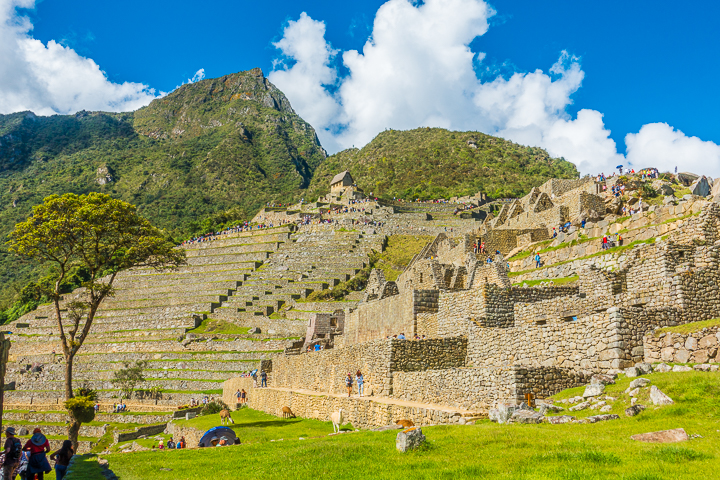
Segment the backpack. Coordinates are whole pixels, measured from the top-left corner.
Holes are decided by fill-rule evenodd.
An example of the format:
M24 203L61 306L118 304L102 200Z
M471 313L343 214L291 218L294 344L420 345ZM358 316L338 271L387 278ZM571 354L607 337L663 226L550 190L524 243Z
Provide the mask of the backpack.
M16 438L13 438L13 443L10 451L9 456L13 461L13 463L19 461L21 457L22 453L22 444L20 440Z

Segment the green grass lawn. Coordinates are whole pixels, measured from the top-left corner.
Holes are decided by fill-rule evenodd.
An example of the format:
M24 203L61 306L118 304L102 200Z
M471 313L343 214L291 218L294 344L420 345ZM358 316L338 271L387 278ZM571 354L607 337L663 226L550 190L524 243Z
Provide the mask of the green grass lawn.
M209 319L209 318L202 321L200 325L194 329L188 330L188 333L205 334L209 334L213 333L218 334L247 334L249 327L239 327L236 325L220 319Z
M720 325L720 317L715 319L705 320L706 321L693 322L672 327L667 327L659 329L655 332L655 336L658 336L662 333L674 333L687 334L701 331L705 328L711 328Z
M388 237L387 244L385 250L380 256L375 267L383 270L386 280L391 281L395 281L412 259L414 255L418 254L428 243L434 240L434 236L393 235Z
M617 397L613 412L620 414L621 419L593 424L539 425L497 425L485 420L471 426L439 426L422 428L428 440L427 445L415 452L401 454L395 450L396 431L377 432L363 431L328 437L332 429L329 423L303 419L283 419L248 410L234 413L237 431L243 445L221 448L108 455L110 466L121 480L152 479L162 480L220 478L264 479L315 479L319 478L366 479L466 479L483 478L543 480L568 479L587 479L662 480L711 478L720 464L720 374L704 372L653 373L646 377L676 401L675 405L655 409L651 407L637 417L628 418L622 413L629 399L623 393L631 379L619 378L617 385L607 386L607 393ZM702 437L678 444L660 445L639 443L628 438L634 434L681 427ZM216 416L196 418L185 423L202 429L217 425ZM554 398L565 398L581 394L583 387L562 392ZM579 417L599 413L594 411L572 413ZM641 403L648 404L641 394Z

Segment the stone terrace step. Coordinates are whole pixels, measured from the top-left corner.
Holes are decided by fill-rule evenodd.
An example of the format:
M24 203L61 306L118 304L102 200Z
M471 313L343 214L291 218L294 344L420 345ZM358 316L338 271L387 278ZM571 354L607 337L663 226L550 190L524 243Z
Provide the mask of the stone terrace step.
M265 250L255 250L255 251L243 253L230 253L218 252L213 255L208 255L188 257L187 259L188 265L194 266L205 265L228 264L234 263L240 265L265 261L274 252ZM186 267L178 267L182 269Z
M216 255L239 254L251 253L258 251L268 251L272 252L277 251L284 242L274 242L239 243L222 246L207 245L207 247L193 248L185 248L187 259Z
M227 279L232 279L233 274L228 272L236 271L241 274L250 272L261 265L261 261L247 261L245 262L227 262L210 264L194 265L190 265L179 267L177 269L160 273L150 269L146 270L133 271L128 277L155 276L168 278L182 274L193 274L216 273L224 272Z
M206 272L201 275L194 273L177 273L173 275L167 275L163 276L151 275L118 278L114 286L118 289L157 288L161 288L171 286L176 286L184 288L192 288L185 285L221 282L243 282L252 272L252 270L246 269L229 269L212 272Z
M151 307L171 307L177 305L188 305L215 304L227 300L228 295L189 295L180 293L178 296L169 296L150 298L141 298L134 300L118 300L111 298L106 300L101 306L100 312L123 309L143 309ZM138 296L142 296L142 292L138 292Z

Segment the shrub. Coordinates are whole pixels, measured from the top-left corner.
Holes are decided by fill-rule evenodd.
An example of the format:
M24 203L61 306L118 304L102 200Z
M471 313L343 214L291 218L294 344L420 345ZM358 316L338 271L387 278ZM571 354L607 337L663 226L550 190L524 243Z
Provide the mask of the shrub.
M228 409L228 405L220 399L217 399L210 402L201 410L200 414L203 415L217 414L224 409Z
M81 423L87 423L92 421L95 417L95 409L94 411L95 400L81 396L76 396L64 402L65 407L74 419Z

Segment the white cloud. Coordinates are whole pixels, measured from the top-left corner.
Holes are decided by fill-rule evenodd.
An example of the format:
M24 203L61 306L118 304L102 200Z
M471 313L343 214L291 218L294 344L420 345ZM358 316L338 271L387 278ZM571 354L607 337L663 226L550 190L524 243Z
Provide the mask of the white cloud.
M501 136L523 144L544 147L554 156L562 156L576 164L582 173L611 172L617 164L634 163L651 154L652 149L641 145L626 158L619 154L599 111L583 109L573 119L567 110L572 103L571 97L581 86L584 76L578 59L564 52L548 72L515 73L507 79L502 77L483 83L473 67L481 63L485 54L472 52L468 45L488 30L488 19L496 13L484 0L427 0L421 4L405 0L389 0L377 11L371 35L360 52L353 50L342 53L342 62L349 72L343 79L338 77L332 61L337 52L324 40L325 24L304 14L295 22L289 22L282 39L274 45L285 55L278 68L270 74L270 80L286 93L296 110L316 128L323 144L332 152L354 145L360 147L386 128L407 129L422 126L435 126L460 130L477 130ZM670 143L687 158L711 154L717 145L705 141L701 149L695 142L679 141L665 132L664 143ZM288 67L287 60L296 62Z
M82 109L91 110L120 111L134 110L148 104L156 96L154 91L143 84L126 82L120 84L109 81L105 74L93 60L79 55L72 49L51 40L46 45L31 36L32 25L28 18L20 15L16 8L32 9L35 5L35 0L0 0L0 114L28 110L43 115L74 112Z
M325 26L323 22L315 21L303 12L297 21L290 21L285 29L283 39L273 44L281 51L285 58L276 60L275 65L276 69L270 73L269 79L276 85L290 98L295 109L303 113L302 117L312 125L326 128L328 119L335 118L339 110L338 105L325 88L335 84L337 76L330 64L337 51L331 48L325 41ZM289 68L284 62L290 58L296 63ZM334 142L324 142L327 149ZM326 137L329 141L333 137Z
M627 159L638 168L643 168L653 166L661 170L674 172L676 165L679 172L687 171L695 173L704 174L717 178L720 174L720 146L710 141L703 141L697 137L689 137L665 123L654 123L644 125L637 134L628 134L625 139L627 147Z

